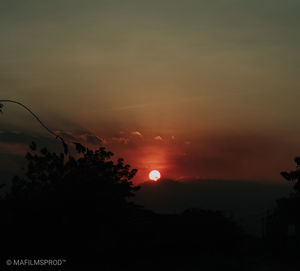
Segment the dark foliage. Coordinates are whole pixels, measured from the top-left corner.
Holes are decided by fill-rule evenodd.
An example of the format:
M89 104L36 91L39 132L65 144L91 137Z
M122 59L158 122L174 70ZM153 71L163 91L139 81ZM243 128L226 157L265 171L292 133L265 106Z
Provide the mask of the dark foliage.
M58 154L49 152L47 148L42 148L38 153L36 143L32 142L30 146L32 152L26 154L28 165L25 177L14 177L11 192L7 197L16 200L50 200L54 201L85 200L91 201L100 206L105 203L125 205L128 204L128 199L140 188L133 186L131 181L137 170L131 169L129 165L125 165L123 159L118 159L116 163L111 160L113 153L107 151L102 147L97 150L90 150L84 147L80 144L76 142L76 149L81 156L78 159L71 156L66 156L62 153Z
M300 157L295 157L295 159L294 160L297 166L296 165L296 170L295 170L288 172L284 172L284 171L280 173L287 181L294 181L296 182L294 186L294 188L298 194L300 191Z

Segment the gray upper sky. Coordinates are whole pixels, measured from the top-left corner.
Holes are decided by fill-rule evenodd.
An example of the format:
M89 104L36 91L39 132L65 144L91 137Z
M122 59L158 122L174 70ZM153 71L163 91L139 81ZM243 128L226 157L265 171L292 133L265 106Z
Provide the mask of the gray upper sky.
M179 136L194 143L199 142L209 135L245 134L249 133L265 137L282 138L292 146L300 136L298 100L300 96L299 65L300 2L295 0L263 0L239 1L235 0L135 1L114 0L30 1L2 0L0 4L0 96L21 101L32 107L51 126L59 130L88 130L100 135L114 136L119 131L139 131L147 136ZM39 129L20 110L10 106L5 118L1 118L2 129ZM292 155L290 150L284 157Z

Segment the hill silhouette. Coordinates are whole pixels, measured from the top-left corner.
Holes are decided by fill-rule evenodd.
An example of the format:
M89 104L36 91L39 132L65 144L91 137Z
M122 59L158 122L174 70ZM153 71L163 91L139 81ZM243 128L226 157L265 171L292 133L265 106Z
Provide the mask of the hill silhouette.
M218 210L222 211L227 215L233 215L235 219L239 222L248 233L262 237L262 218L270 211L276 207L276 199L289 195L292 186L284 182L279 183L242 180L195 179L186 179L178 181L170 179L163 179L158 182L146 182L139 184L141 187L135 198L136 202L156 212L163 213L181 213L186 209L191 207L203 209Z

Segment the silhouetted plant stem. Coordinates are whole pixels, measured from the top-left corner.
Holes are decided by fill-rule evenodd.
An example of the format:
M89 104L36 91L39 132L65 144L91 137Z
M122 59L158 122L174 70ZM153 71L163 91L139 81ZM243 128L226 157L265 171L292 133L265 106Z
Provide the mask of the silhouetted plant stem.
M41 126L45 129L52 135L57 139L59 138L62 142L64 149L65 154L69 153L68 152L68 148L67 145L64 140L60 135L58 135L47 127L33 111L22 103L17 101L11 100L0 100L0 111L2 114L2 110L3 106L1 103L13 103L18 105L22 107L26 110L39 122Z

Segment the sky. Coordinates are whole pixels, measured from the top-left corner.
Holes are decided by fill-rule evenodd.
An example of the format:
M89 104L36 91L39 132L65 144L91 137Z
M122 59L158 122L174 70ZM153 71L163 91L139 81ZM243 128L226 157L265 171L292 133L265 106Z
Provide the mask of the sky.
M70 139L79 139L93 147L98 147L100 143L139 170L135 179L137 183L145 181L150 170L159 169L163 177L178 180L190 178L245 180L281 182L280 171L294 168L293 157L300 153L299 134L299 90L300 2L295 0L222 0L148 1L100 0L44 1L2 0L0 4L0 99L11 99L19 101L30 107L52 129ZM21 108L7 103L0 118L0 155L3 172L14 164L16 169L26 150L26 146L34 139L42 144L55 145L39 124Z

